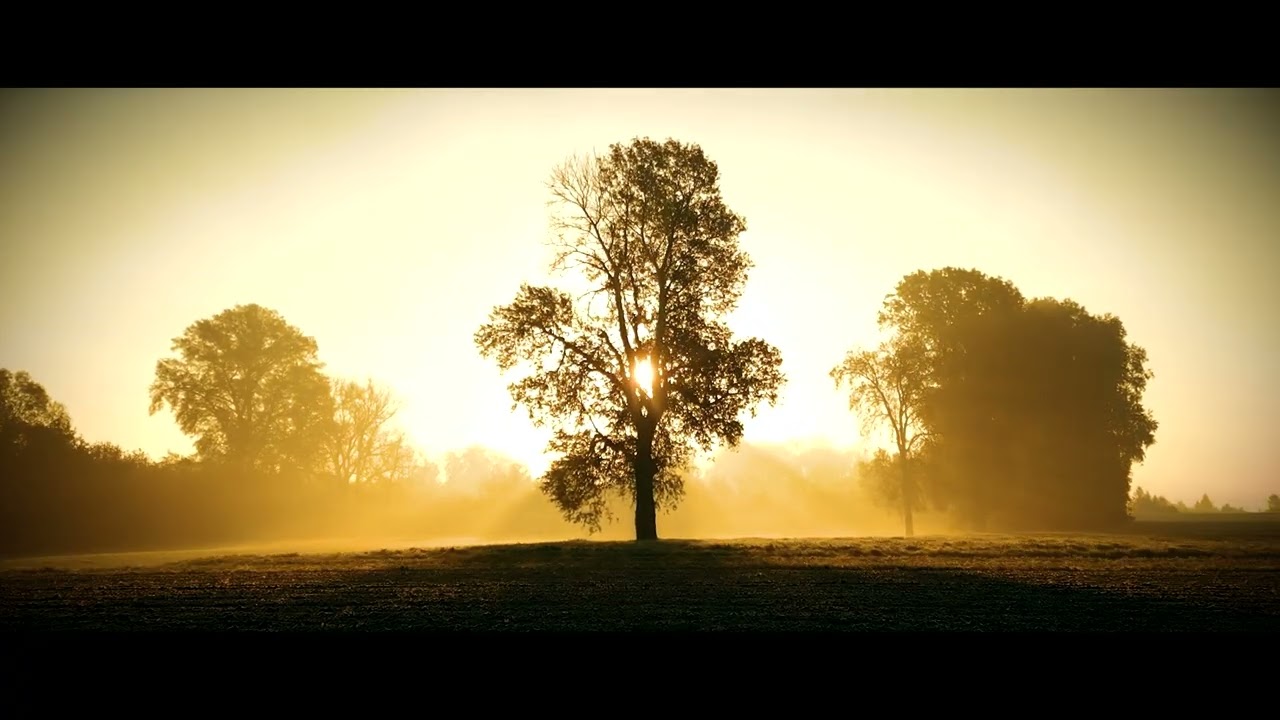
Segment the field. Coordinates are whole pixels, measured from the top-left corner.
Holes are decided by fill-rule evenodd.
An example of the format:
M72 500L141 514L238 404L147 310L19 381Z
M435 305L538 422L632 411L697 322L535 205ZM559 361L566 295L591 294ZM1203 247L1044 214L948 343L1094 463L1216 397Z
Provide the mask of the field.
M431 548L394 547L356 552L259 553L86 556L7 561L0 572L0 630L170 630L683 631L1280 631L1280 522L1146 522L1121 535L1031 534L839 539L665 540L656 544L587 541Z

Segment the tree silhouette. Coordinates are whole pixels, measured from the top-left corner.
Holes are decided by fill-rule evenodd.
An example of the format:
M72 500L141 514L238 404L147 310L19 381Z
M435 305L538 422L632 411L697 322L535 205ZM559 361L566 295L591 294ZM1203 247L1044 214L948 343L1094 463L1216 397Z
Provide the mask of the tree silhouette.
M913 536L913 505L917 496L912 476L914 455L930 437L920 416L928 377L924 367L925 355L922 345L913 346L900 337L884 343L875 351L855 351L848 353L843 362L829 373L838 387L846 384L850 387L849 406L863 417L863 432L870 432L880 426L889 428L897 451L895 457L899 486L897 493L903 514L906 537ZM870 467L880 468L889 458L877 456Z
M1217 508L1206 492L1199 501L1197 501L1193 507L1196 512L1207 513L1218 512Z
M971 392L975 387L958 382L953 368L965 357L968 341L966 330L981 318L1003 317L1018 311L1025 301L1021 293L1009 282L972 270L949 267L928 272L920 271L905 276L885 300L877 319L882 330L894 333L893 340L914 353L911 366L917 419L932 435L939 477L935 479L936 504L957 512L966 522L981 527L1003 489L999 480L1002 470L993 457L1000 447L998 438L974 434L993 429L986 423L970 429L945 410L955 407L977 416L992 415L992 388Z
M1269 512L1280 512L1280 495L1272 494L1268 497L1267 510Z
M195 437L199 456L234 463L243 469L270 472L314 470L333 421L333 406L328 379L322 374L315 340L289 324L275 311L253 304L237 306L191 325L171 345L180 357L159 360L150 393L152 414L169 404L183 432Z
M6 455L16 452L19 448L39 441L37 435L40 439L59 440L72 444L75 440L75 435L70 418L64 406L50 397L46 389L32 378L28 372L0 368L0 447Z
M47 487L50 481L74 473L83 443L75 432L65 406L52 399L44 387L26 372L0 368L0 485L7 490L24 486L29 491L37 491L36 486Z
M883 329L896 330L898 339L921 353L917 371L924 377L919 415L932 436L935 465L944 475L939 484L951 506L979 530L993 517L1006 524L1062 527L1109 524L1126 519L1132 465L1143 460L1158 425L1140 401L1150 377L1145 350L1128 342L1123 324L1112 315L1095 316L1073 301L1044 298L1027 301L1010 282L971 270L946 268L906 276L887 300L880 318Z
M1168 514L1180 512L1179 507L1163 496L1153 495L1140 487L1135 487L1129 505L1129 512L1135 518L1141 515L1158 514L1156 513Z
M368 380L363 384L349 380L337 380L332 383L335 417L326 441L326 468L340 487L355 483L398 482L407 480L414 470L416 457L402 434L388 428L387 423L399 412L390 390Z
M524 365L528 374L508 387L516 406L525 405L534 424L555 426L548 450L560 455L542 479L541 487L569 519L597 531L608 514L608 492L621 491L634 500L636 540L657 540L656 510L676 504L684 488L680 473L695 449L737 444L744 432L740 415L766 401L774 404L783 381L780 352L759 338L735 341L724 319L739 300L751 263L737 242L746 222L727 208L720 194L718 167L695 145L638 139L627 145L613 144L605 157L571 160L554 171L549 185L558 213L553 271L573 273L579 285L574 291L523 284L513 303L496 308L474 337L482 356L494 358L502 372Z

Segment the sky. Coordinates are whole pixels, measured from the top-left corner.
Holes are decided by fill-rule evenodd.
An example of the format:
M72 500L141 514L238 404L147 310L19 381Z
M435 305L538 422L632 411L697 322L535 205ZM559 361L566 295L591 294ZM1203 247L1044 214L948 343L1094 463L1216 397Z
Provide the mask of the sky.
M1075 299L1092 312L1117 314L1155 372L1144 400L1161 425L1133 484L1190 504L1207 492L1214 501L1257 510L1280 485L1280 413L1274 369L1280 352L1276 241L1280 239L1280 140L1276 92L1236 90L1010 89L296 89L30 89L0 93L0 367L27 371L67 408L81 436L160 456L193 450L168 410L148 415L148 391L157 363L188 325L241 303L269 306L317 342L327 373L386 384L402 400L398 424L432 458L476 444L502 451L542 471L544 438L512 404L496 365L478 355L472 337L493 307L512 300L521 282L548 283L549 174L560 162L638 137L696 143L719 165L723 198L748 224L740 241L755 263L731 326L779 347L788 379L780 404L747 421L744 441L863 447L858 420L827 374L848 350L877 342L876 312L899 280L911 272L956 265L1007 278L1026 295Z

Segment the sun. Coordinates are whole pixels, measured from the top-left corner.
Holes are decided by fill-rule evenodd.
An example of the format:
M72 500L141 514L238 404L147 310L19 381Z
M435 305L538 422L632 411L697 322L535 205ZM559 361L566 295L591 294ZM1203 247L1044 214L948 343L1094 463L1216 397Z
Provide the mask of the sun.
M633 378L637 384L644 392L648 396L652 397L653 382L654 378L653 366L649 358L645 357L641 357L636 360Z

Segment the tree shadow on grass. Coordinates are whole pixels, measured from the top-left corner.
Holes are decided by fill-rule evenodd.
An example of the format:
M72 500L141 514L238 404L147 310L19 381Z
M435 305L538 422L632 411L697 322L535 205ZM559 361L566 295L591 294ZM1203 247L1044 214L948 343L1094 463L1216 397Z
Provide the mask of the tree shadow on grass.
M369 553L356 558L374 567L277 566L269 571L197 569L114 573L9 573L0 588L0 629L9 630L529 631L564 632L594 631L865 632L936 631L1200 632L1280 630L1274 569L1243 569L1225 583L1190 574L1163 594L1166 569L1156 566L1078 575L948 567L878 561L852 565L824 564L821 549L814 550L811 564L771 564L766 544L686 542L639 544L584 542L459 549L455 551Z

